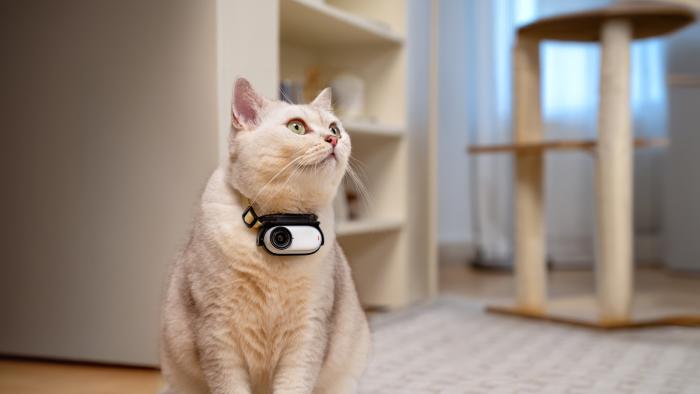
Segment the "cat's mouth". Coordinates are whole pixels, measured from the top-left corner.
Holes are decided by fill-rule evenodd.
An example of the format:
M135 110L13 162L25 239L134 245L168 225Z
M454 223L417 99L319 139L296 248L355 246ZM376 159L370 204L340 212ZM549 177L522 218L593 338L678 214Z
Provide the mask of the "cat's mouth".
M337 160L337 159L334 154L329 154L329 155L325 157L310 167L320 168L328 165L335 164Z
M322 161L322 163L328 161L332 160L333 161L337 161L337 157L336 156L335 151L331 151Z
M336 156L335 152L331 152L319 160L311 163L300 166L305 169L317 170L319 168L326 165L335 164L338 160L337 156Z

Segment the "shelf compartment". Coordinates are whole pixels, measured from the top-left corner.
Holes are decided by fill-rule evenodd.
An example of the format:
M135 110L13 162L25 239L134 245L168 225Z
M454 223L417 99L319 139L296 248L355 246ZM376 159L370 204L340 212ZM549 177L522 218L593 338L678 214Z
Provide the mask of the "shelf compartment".
M343 125L347 132L352 136L358 135L367 136L390 137L402 137L404 134L404 129L400 126L369 122L361 121L343 121Z
M575 150L592 152L597 148L598 140L593 139L589 140L552 140L537 142L484 145L473 145L468 147L468 153L473 154L504 153L516 153L520 154L527 153L539 153L549 150L557 150L568 151ZM634 140L634 147L638 149L665 146L668 144L667 139L647 139L639 138Z
M380 24L329 5L308 0L281 0L280 5L280 40L284 42L313 47L335 47L339 45L397 45L403 43L403 37Z
M403 221L399 219L383 218L378 219L363 219L343 221L336 223L336 237L343 237L381 232L400 230L403 225Z

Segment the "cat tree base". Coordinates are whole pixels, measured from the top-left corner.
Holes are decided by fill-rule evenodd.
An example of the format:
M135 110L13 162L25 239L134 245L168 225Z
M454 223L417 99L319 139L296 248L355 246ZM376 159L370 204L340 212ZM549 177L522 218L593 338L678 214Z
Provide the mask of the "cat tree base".
M700 327L700 311L684 310L654 307L642 308L633 311L628 319L613 321L601 319L598 313L596 297L588 296L557 299L549 301L544 311L535 311L513 305L493 305L487 306L486 311L490 313L513 316L587 328L608 330L625 329L633 329L668 326ZM657 295L648 295L649 305Z

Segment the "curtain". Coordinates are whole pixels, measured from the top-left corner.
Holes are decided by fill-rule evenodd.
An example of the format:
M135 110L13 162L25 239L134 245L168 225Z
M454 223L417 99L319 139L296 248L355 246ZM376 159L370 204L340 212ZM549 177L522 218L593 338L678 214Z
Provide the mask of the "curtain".
M573 2L546 0L476 0L469 3L465 22L468 27L467 51L472 66L467 71L470 91L467 109L469 122L468 137L472 144L504 143L512 140L512 83L511 54L515 30L518 26L544 16L604 6L611 2L603 0L584 0ZM597 44L582 44L546 42L541 47L543 119L546 139L596 138L600 54ZM546 200L548 257L556 264L588 264L594 260L595 202L594 159L584 153L548 153L546 160ZM471 158L469 163L473 236L479 252L480 262L485 264L508 265L512 262L512 158L507 155L479 155ZM633 45L632 55L631 97L634 119L636 137L658 137L666 134L666 101L663 47L660 40L646 40ZM635 231L643 254L642 259L655 259L660 229L660 163L663 149L645 151L635 157Z

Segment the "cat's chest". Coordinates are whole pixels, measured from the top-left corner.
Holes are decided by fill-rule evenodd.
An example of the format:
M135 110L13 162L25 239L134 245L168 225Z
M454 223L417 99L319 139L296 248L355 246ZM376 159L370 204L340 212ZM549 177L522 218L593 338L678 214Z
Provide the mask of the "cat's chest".
M259 325L261 329L270 331L274 328L286 330L295 329L308 322L319 309L319 300L325 298L323 294L327 275L323 272L323 259L327 253L319 253L315 256L273 257L266 260L242 261L235 265L230 283L229 294L236 306L235 310L240 311L236 317L235 322L244 322L248 325Z
M295 305L305 305L310 301L311 285L310 275L288 273L283 271L276 271L269 269L253 267L235 269L231 290L233 298L246 304L249 309L257 315L265 315L274 316L283 309L287 310Z
M315 293L312 280L309 276L282 272L270 272L264 269L256 270L249 269L238 271L231 290L236 306L231 326L232 333L241 347L250 365L256 365L261 369L269 369L277 363L282 352L286 349L297 346L311 332L315 315L319 310L315 304Z

